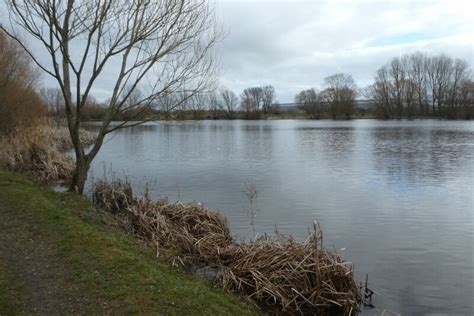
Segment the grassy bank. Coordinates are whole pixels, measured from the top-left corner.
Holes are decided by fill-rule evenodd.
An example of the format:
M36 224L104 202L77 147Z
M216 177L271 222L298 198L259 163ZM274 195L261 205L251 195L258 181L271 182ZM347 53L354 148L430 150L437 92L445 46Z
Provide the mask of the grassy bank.
M69 314L73 313L88 314L98 314L109 313L116 314L139 313L152 314L233 315L252 314L248 307L239 304L235 297L205 282L190 276L157 260L154 250L138 243L136 239L122 233L113 216L93 208L85 198L66 193L56 193L35 184L24 176L17 173L0 170L0 314Z

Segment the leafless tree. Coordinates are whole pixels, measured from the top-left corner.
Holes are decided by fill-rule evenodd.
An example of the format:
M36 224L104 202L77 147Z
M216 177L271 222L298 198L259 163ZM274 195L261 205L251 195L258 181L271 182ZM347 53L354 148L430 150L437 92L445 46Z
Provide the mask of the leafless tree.
M466 119L470 119L474 118L474 81L471 79L464 81L462 85L461 84L460 95L460 104L462 107L463 114L462 118Z
M262 92L262 110L264 114L266 114L270 113L271 109L272 106L275 100L275 90L273 86L269 85L270 86L265 86L261 88Z
M58 88L41 88L40 90L40 94L45 103L47 104L49 112L54 114L56 118L60 118L61 112L64 108L64 99L61 90Z
M449 118L458 118L461 112L465 112L463 90L465 83L470 81L471 73L467 62L460 59L454 59L445 55L429 56L419 52L411 54L405 55L400 58L395 58L378 70L375 79L375 83L367 90L369 98L375 101L377 112L381 118L401 117L405 116L410 117L417 114L424 115L432 114ZM431 112L429 105L431 101Z
M244 98L240 97L242 98L240 105L240 109L241 108L244 113L245 111L246 118L250 118L252 113L255 113L257 108L253 100L249 98Z
M209 93L207 99L208 97L209 110L213 119L217 119L219 116L220 109L221 103L220 97L216 91L212 91L214 92Z
M38 67L57 81L63 94L68 126L75 152L76 166L69 189L82 193L90 164L100 149L107 134L119 129L143 123L135 118L111 126L110 122L116 115L133 109L137 117L148 110L161 96L181 92L188 98L204 90L216 74L212 48L221 36L213 13L206 0L161 0L70 0L66 1L52 0L6 0L11 22L10 26L1 25L1 29L23 46ZM109 70L113 78L109 102L94 144L87 153L79 135L83 108L91 92L100 80L104 70ZM33 40L42 45L49 57L49 61L39 58L41 54L25 45ZM127 105L127 101L137 88L144 93L138 103Z
M379 117L383 119L387 119L391 118L393 105L392 106L391 91L391 84L389 79L387 67L384 66L377 71L374 84L371 85L365 89L364 94L367 98L375 102L375 109L376 113Z
M164 120L168 120L171 118L173 110L176 108L176 104L178 103L179 98L173 95L173 94L169 94L167 95L163 95L155 101L154 109L155 108L157 108L162 115L164 115Z
M441 55L437 56L429 57L427 64L427 80L431 95L432 105L432 113L441 115L443 111L444 102L447 95L450 79L452 72L452 59L445 55Z
M191 113L194 120L197 120L202 119L205 110L209 102L209 98L207 94L195 94L194 96L188 99L186 103L188 109Z
M275 100L275 91L272 85L271 86L254 87L246 88L241 95L241 105L245 112L257 112L261 111L265 114L269 113L272 105Z
M389 69L389 73L391 78L392 86L391 93L391 97L394 102L395 107L395 111L398 118L402 118L404 106L404 100L403 95L406 82L406 76L405 69L400 58L396 57L391 61Z
M237 109L239 105L239 100L237 96L233 91L226 89L222 89L220 92L221 101L219 103L220 110L223 111L228 119L233 119L234 117L235 112Z
M468 63L466 61L459 59L455 59L453 66L451 80L448 88L446 102L446 113L449 118L456 118L458 115L458 109L462 102L462 90L464 83L468 82L470 75Z
M308 117L315 119L320 119L323 111L323 101L318 92L313 88L309 88L311 89L304 90L298 93L295 97L295 103L297 103L299 108L305 112Z
M246 88L241 95L242 104L242 108L243 108L245 112L256 112L260 111L262 105L263 99L263 92L261 88L262 87L249 87L251 88Z
M409 67L408 74L414 88L415 97L418 108L418 112L422 115L428 112L428 108L427 101L428 99L426 83L426 75L427 57L420 52L416 52L416 53L409 55Z
M334 119L340 115L344 115L345 119L349 119L354 109L354 103L357 93L357 88L354 80L351 75L340 73L333 75L325 78L325 90L323 90L322 95L325 100L329 105L331 114Z

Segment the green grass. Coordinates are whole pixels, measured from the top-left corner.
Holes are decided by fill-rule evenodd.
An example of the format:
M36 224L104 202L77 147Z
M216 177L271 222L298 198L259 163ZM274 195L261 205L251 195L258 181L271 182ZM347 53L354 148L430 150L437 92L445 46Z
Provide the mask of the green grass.
M24 313L23 306L22 298L24 297L24 292L19 283L13 280L2 263L0 261L0 315L16 315Z
M192 315L236 315L255 314L250 308L239 303L236 298L211 284L193 277L156 259L154 250L141 244L134 238L123 233L112 216L93 208L85 198L69 193L56 193L39 186L20 174L0 170L0 228L6 231L17 240L18 245L27 244L28 240L34 240L35 253L41 253L57 272L58 279L55 285L60 287L65 296L83 298L86 311L94 313L110 312L114 314L124 314L137 313L141 314ZM27 282L22 275L15 274L15 268L7 264L7 259L0 257L0 315L9 314L18 314L31 309Z

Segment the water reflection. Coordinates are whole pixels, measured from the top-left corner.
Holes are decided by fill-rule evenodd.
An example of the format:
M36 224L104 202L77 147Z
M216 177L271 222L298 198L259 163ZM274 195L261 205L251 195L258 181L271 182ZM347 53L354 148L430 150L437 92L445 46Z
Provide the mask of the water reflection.
M128 173L136 186L152 180L151 193L154 198L167 196L171 199L198 200L227 216L233 233L242 237L254 237L248 214L248 203L242 193L246 183L254 185L258 191L258 211L253 218L256 231L271 233L275 227L304 239L314 218L321 222L327 245L345 249L344 256L356 264L356 270L362 277L368 272L373 286L379 294L374 303L383 308L405 314L473 314L473 248L474 122L412 121L388 122L362 120L347 122L317 121L215 121L149 124L122 131L108 137L92 169L100 175L103 163L111 164L115 171Z
M451 174L461 171L460 168L465 170L471 166L474 149L472 139L472 132L417 128L413 127L400 129L391 127L390 128L378 127L372 129L368 135L370 139L368 141L370 148L374 169L379 172L384 172L389 183L413 187L426 184L433 185L444 185L450 181L457 181Z

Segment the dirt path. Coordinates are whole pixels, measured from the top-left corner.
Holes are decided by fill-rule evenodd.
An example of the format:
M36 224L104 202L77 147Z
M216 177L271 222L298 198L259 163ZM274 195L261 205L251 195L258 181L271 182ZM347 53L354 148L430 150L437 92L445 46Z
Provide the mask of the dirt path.
M66 282L69 272L62 263L55 260L54 249L44 240L36 239L33 232L17 219L11 216L5 208L0 207L0 262L4 271L9 277L9 286L13 297L21 306L22 312L27 314L46 315L85 314L90 304L85 298L77 295L77 290L74 286Z

